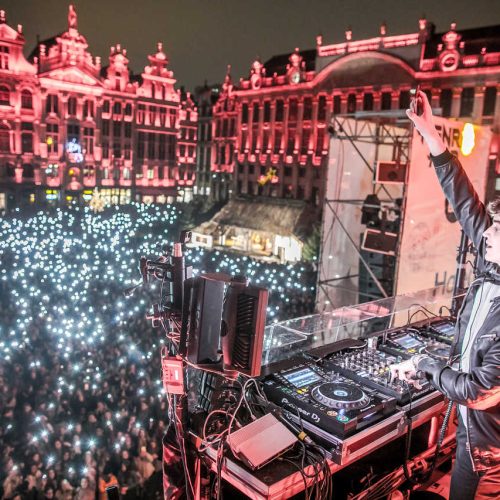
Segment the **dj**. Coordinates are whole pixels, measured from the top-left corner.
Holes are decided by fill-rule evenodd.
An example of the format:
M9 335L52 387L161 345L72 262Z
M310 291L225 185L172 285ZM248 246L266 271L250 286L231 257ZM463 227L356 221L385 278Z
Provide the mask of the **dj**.
M413 100L407 114L428 146L439 182L463 229L478 251L478 275L469 288L458 317L452 349L452 363L436 360L424 355L416 355L409 360L391 367L393 375L417 386L419 378L425 377L450 400L458 404L459 423L456 434L457 442L456 460L452 474L450 489L450 500L487 499L499 498L500 492L500 199L491 202L486 209L479 199L472 185L457 158L448 151L433 124L432 111L426 95L419 91ZM416 100L421 105L422 113L417 115Z

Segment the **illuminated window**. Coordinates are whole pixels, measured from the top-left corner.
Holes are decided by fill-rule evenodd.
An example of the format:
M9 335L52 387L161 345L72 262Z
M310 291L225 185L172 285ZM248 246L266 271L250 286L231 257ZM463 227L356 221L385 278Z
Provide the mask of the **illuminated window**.
M54 124L48 123L46 128L47 134L46 142L47 144L47 149L49 154L58 152L59 134L59 129L58 124Z
M25 109L32 109L33 107L33 102L32 93L28 90L23 90L21 94L21 107Z
M70 97L67 104L68 114L74 116L77 114L77 99L74 97Z
M58 113L58 97L57 95L49 94L48 96L47 94L46 107L46 112L49 113Z
M153 180L154 178L154 169L151 167L150 166L147 170L147 179L149 180Z
M10 130L8 126L4 124L0 124L0 152L5 153L10 153Z
M109 179L109 170L106 166L104 169L103 167L102 174L102 178L106 180Z
M6 86L0 86L0 104L3 105L10 105L10 91L8 87Z
M123 171L123 179L126 180L130 180L131 178L130 169L128 168L124 168Z
M0 69L4 70L8 70L9 68L9 47L7 46L0 46Z
M83 169L83 176L86 178L90 178L94 177L95 173L95 169L94 166L90 165L85 165Z
M1 192L0 195L0 210L3 211L6 209L6 198L5 193Z

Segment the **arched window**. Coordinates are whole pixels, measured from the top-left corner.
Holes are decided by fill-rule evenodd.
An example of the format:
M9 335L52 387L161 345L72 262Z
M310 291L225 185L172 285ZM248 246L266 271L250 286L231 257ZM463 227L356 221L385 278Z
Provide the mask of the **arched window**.
M23 90L21 94L21 107L25 109L32 109L33 107L33 100L32 93L28 90Z
M10 153L10 132L8 126L4 124L0 124L0 152L5 153Z
M0 86L0 104L5 105L10 105L10 89L6 86Z
M122 110L121 103L119 102L114 102L113 107L113 113L116 114L120 114Z

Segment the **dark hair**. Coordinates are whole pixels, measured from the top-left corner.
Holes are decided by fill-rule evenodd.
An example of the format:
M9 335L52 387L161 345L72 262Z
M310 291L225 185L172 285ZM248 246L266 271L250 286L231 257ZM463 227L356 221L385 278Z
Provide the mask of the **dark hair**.
M487 204L487 210L490 216L493 217L499 214L500 214L500 196L496 198Z

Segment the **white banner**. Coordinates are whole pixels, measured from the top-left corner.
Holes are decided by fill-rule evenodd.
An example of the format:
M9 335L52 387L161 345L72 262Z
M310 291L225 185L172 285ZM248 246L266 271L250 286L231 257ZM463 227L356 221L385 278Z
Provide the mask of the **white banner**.
M460 239L460 227L445 198L431 162L428 149L415 129L412 140L409 179L406 195L406 206L399 260L396 293L401 294L425 289L444 284L451 290L455 282L457 249ZM492 131L486 127L474 126L474 146L469 155L464 156L460 149L465 123L436 117L436 125L449 150L458 157L482 201L484 200L488 168L488 158ZM472 134L472 127L468 124L466 133Z

